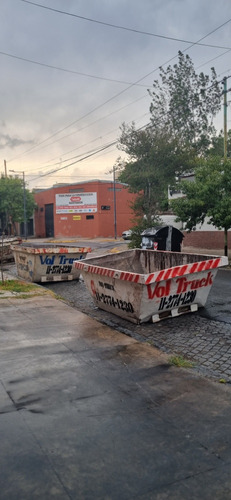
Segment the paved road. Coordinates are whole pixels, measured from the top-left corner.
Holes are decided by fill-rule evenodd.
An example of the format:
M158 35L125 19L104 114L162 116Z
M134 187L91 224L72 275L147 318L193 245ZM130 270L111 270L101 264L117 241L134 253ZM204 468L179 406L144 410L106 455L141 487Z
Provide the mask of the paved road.
M196 313L188 314L172 319L167 319L155 324L149 323L138 325L133 324L126 320L102 310L95 306L85 286L84 282L80 281L53 283L46 284L45 286L64 298L74 307L103 323L108 325L140 341L146 341L166 352L181 355L193 361L199 372L218 380L223 379L231 383L231 327L230 284L231 271L219 270L211 291L207 306Z
M207 301L205 308L200 309L200 315L207 318L217 321L225 322L226 323L231 324L231 270L219 269L212 288Z
M74 307L99 321L112 327L134 338L144 342L148 342L168 353L174 353L188 358L194 362L199 372L219 380L223 379L231 383L231 271L222 269L217 274L205 307L196 313L184 315L177 318L164 320L156 324L146 323L139 326L97 308L94 304L85 286L84 282L80 281L50 283L45 286L65 299ZM124 243L120 242L109 241L93 242L99 254L109 251L126 249ZM12 272L17 271L11 265Z
M138 342L98 322L50 296L27 299L7 298L0 301L0 500L168 500L231 500L231 474L230 387L199 376L192 370L182 370L170 364L168 357L148 344Z

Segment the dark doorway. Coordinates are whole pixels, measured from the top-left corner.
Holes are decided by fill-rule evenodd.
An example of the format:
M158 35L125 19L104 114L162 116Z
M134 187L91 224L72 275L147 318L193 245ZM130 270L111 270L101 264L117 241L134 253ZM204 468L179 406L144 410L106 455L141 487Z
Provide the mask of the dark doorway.
M51 204L46 204L45 207L45 225L46 237L53 237L54 235L54 225L53 206L55 205Z
M33 236L34 234L34 222L33 218L30 218L27 224L27 235L29 236Z

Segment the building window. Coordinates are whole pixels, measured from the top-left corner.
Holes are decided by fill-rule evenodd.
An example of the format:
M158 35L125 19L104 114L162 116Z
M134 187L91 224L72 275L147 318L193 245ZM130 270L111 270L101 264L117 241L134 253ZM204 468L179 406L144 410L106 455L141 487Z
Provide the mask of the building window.
M86 220L94 219L94 215L86 215Z
M80 192L84 192L84 188L78 188L72 189L73 188L69 189L69 192L73 192L76 193Z
M109 191L114 191L114 188L113 187L109 187L108 190ZM115 191L120 192L118 191L122 191L122 189L120 188L115 188Z

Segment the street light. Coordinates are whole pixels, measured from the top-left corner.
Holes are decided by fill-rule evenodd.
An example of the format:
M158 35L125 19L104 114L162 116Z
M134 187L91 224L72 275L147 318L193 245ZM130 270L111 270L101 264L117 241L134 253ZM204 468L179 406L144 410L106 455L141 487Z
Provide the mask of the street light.
M27 222L26 205L26 196L25 179L25 175L24 171L20 171L10 170L8 171L13 172L18 174L22 174L23 176L23 199L24 217L24 238L27 239Z

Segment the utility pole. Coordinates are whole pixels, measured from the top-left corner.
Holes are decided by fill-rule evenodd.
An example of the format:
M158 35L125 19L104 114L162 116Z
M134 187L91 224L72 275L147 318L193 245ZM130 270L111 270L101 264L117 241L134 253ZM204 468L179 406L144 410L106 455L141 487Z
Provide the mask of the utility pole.
M227 156L227 91L227 77L224 77L223 82L224 88L223 92L224 96L224 157L226 160Z
M227 89L227 81L230 76L226 77L224 77L222 82L224 87L224 89L221 95L223 94L224 96L224 158L226 159L228 155L227 149L228 149L227 143L228 138L227 125L227 109L228 105L227 98L227 93L231 91L231 88Z
M116 187L115 180L116 182L115 175L116 168L117 167L113 166L113 184L114 202L114 235L116 240L117 238L117 221L116 204Z
M227 94L231 89L227 89L227 78L229 77L224 77L223 82L224 88L223 92L224 96L224 160L228 159L227 158L227 106L228 108L227 99ZM227 230L225 230L224 235L224 253L227 257L228 253L228 237Z
M4 160L4 167L5 173L5 177L7 177L7 169L6 160Z
M27 222L26 205L26 195L25 178L25 174L23 170L23 197L24 213L24 238L27 239Z

